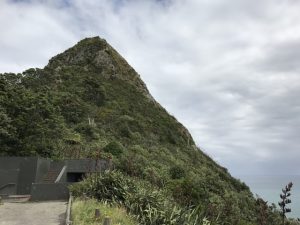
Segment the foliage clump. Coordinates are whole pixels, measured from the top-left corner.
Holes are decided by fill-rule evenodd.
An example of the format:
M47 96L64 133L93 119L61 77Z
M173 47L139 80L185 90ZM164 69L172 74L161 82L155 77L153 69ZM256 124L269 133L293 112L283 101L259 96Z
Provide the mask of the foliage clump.
M113 141L111 142L103 148L104 151L108 153L110 153L115 156L118 156L122 154L124 150L124 148L121 143L120 143L116 141Z
M173 166L169 169L169 173L172 179L179 179L184 177L185 175L185 171L181 166L175 165L177 166Z

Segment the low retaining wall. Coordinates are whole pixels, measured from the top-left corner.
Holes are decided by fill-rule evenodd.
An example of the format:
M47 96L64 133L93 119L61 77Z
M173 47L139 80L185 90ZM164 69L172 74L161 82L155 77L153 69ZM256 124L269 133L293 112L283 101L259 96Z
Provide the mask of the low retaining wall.
M32 184L31 195L31 201L38 201L57 200L68 200L69 196L68 184L66 183L34 183Z

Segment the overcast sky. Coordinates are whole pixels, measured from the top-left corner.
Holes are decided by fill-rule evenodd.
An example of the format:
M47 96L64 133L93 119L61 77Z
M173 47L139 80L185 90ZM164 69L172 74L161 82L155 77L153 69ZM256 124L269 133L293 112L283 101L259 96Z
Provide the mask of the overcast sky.
M19 72L32 67L44 67L50 58L72 46L84 37L99 36L106 39L116 50L120 52L142 77L154 97L173 115L190 130L198 146L219 163L228 168L232 175L288 173L300 174L300 44L300 0L265 0L257 2L252 0L67 0L0 0L0 72Z

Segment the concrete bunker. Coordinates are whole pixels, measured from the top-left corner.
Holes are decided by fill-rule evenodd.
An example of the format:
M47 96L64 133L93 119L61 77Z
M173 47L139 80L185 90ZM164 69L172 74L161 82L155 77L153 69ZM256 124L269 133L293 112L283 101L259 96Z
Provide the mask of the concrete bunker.
M109 168L110 164L108 160L78 159L72 159L55 161L50 159L38 157L0 157L0 197L5 198L15 195L28 195L32 201L49 200L56 200L67 199L69 195L68 185L72 184L72 183L81 181L88 173L99 173Z

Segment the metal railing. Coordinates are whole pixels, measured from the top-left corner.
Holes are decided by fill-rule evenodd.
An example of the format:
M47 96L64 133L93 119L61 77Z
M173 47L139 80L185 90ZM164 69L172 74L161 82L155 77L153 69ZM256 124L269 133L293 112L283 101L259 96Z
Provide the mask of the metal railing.
M61 179L67 167L65 166L64 166L57 177L54 183L58 183Z

